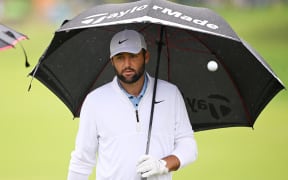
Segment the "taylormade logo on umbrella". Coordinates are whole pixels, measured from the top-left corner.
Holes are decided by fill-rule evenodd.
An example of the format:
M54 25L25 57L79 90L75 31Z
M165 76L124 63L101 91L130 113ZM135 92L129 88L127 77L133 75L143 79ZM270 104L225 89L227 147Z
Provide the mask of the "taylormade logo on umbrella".
M108 19L120 18L132 13L137 12L144 10L149 6L147 5L144 5L140 6L136 6L127 10L113 13L102 13L93 15L83 18L84 20L80 22L83 24L91 24L91 25L100 23L104 21L105 19L109 20ZM173 11L172 9L161 7L157 5L153 5L152 10L154 10L163 14L170 16L181 19L181 20L189 22L206 27L210 29L215 30L219 28L219 26L211 23L208 22L210 21L203 19L197 19L184 14L178 11Z
M216 119L219 119L223 117L228 116L231 112L232 110L230 106L230 101L227 97L217 94L212 94L208 96L206 97L208 98L192 98L186 97L186 100L188 105L193 113L198 113L202 112L202 111L206 113L208 111L211 116Z

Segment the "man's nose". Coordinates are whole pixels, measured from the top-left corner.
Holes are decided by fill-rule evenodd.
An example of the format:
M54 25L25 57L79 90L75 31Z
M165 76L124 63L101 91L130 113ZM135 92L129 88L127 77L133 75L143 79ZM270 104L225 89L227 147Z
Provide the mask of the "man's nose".
M128 67L131 65L131 57L129 56L125 56L124 59L124 64L127 68Z

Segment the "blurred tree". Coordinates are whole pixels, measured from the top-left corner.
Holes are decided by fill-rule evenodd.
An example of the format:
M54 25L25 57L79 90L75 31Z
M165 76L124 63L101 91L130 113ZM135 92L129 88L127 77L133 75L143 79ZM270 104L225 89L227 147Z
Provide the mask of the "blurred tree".
M31 8L30 3L31 5L31 1L29 0L24 1L22 0L5 0L2 2L3 6L3 16L5 20L14 21L20 21L27 17L29 15Z

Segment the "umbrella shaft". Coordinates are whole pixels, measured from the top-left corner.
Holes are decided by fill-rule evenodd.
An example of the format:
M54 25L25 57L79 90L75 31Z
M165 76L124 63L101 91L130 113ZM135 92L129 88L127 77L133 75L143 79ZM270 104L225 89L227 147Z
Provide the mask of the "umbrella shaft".
M148 133L146 148L146 154L149 154L150 143L152 127L154 111L154 107L155 103L156 93L158 78L159 67L161 54L163 42L164 26L161 26L160 35L160 39L158 43L157 56L157 61L155 73L154 79L155 78L153 90L152 102L151 106L150 119Z

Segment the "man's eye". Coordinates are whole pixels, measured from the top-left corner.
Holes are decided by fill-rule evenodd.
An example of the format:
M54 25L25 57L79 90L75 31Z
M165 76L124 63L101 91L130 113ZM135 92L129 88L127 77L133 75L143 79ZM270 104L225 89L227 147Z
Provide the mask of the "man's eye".
M120 60L124 59L124 57L120 55L115 57L116 60Z
M137 56L137 54L130 54L130 58L136 58Z

